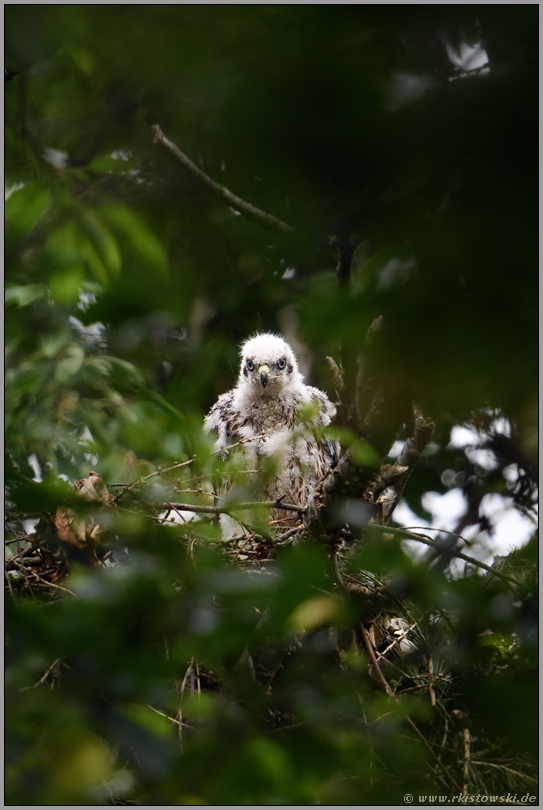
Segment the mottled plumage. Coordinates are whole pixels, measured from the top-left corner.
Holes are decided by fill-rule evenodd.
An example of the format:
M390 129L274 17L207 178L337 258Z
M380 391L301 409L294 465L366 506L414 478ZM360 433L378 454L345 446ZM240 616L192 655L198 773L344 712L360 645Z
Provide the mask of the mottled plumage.
M240 372L236 388L220 396L204 421L206 430L215 430L218 434L217 449L225 449L241 441L245 455L253 461L256 468L269 457L275 464L275 472L269 481L255 476L252 483L258 482L257 496L262 500L276 500L280 498L285 502L306 506L313 493L316 484L337 461L338 445L333 441L316 439L314 431L329 424L336 411L335 407L323 392L313 387L305 385L292 349L282 337L271 334L259 334L245 342L242 347ZM299 515L275 509L271 516L273 520L288 519L281 524L295 523ZM237 534L240 526L223 516L222 522L224 535Z

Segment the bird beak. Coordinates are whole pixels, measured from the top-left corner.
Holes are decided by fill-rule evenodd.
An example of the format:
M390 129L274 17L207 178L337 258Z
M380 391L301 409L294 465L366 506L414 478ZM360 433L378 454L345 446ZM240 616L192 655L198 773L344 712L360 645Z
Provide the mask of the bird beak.
M265 388L269 380L270 368L266 365L261 365L258 369L258 374L263 388Z

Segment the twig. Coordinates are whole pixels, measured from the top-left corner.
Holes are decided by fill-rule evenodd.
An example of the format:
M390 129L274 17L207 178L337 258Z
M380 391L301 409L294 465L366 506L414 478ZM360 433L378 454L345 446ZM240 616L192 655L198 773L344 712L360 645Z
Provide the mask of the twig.
M485 570L489 573L500 578L505 581L518 587L522 588L524 586L519 581L484 563L474 558L452 549L447 549L447 553ZM414 533L406 529L387 526L382 526L378 524L372 524L374 528L379 528L386 532L392 532L397 534L401 534L408 538L420 542L440 551L442 550L438 543L431 538L424 535Z
M439 746L437 747L444 748L445 744L447 740L448 734L448 718L446 713L445 712L444 723L444 733L441 745Z
M175 724L179 727L192 728L192 726L184 723L180 720L173 718L157 709L149 704L148 703L148 708L154 712Z
M479 760L471 759L471 764L476 765L492 767L506 772L518 777L520 777L536 785L538 784L538 780L536 778L532 777L527 774L511 768L506 765L485 760Z
M468 792L469 782L470 749L470 733L468 728L464 726L463 731L464 759L463 764L463 784L462 795L466 796ZM467 803L465 799L463 803Z
M155 124L151 128L154 135L153 142L161 144L183 167L203 185L207 187L212 193L232 208L265 228L279 231L285 233L291 233L295 230L289 225L274 216L259 209L235 195L225 187L214 181L193 163L177 146L165 136L159 125Z
M394 478L393 486L394 492L393 500L384 502L383 513L383 522L388 523L403 494L407 482L419 460L424 449L432 436L435 426L433 420L429 418L417 417L415 424L415 433L408 438L394 466L403 470Z
M196 674L197 688L197 693L199 697L201 694L201 686L200 673L198 661L196 659L195 665L196 669L195 676Z
M33 686L22 687L19 691L25 691L33 688L37 688L39 686L44 683L48 676L61 659L61 656L55 660L41 677Z
M278 542L279 541L284 541L288 539L298 533L301 530L297 527L293 527L277 537Z
M192 489L188 488L182 489L177 489L176 487L175 491L179 493L185 493L202 495L215 498L219 500L225 501L226 499L212 492L208 492L202 489L203 488L197 489Z
M449 530L435 527L423 526L411 526L409 527L405 527L405 529L410 531L415 530L434 531L450 535L456 537L461 540L467 545L469 546L472 544L467 539L460 534ZM447 553L450 551L447 547Z
M254 534L249 534L244 540L243 542L235 552L234 560L238 559L239 556L243 551L249 542L254 540Z
M199 512L209 514L228 514L233 511L249 509L260 506L288 511L293 511L302 514L306 512L308 508L295 504L285 503L279 500L274 501L258 501L242 503L230 502L225 507L178 503L171 502L171 507L184 511L188 511Z
M361 628L364 641L367 650L369 654L376 672L384 687L387 694L400 706L400 702L389 685L381 670L378 662L375 656L374 651L367 632L362 624ZM427 740L409 716L405 714L405 719L439 765L453 786L461 792L460 787L449 773L448 770L438 757Z
M167 506L169 507L169 510L166 516L163 520L165 522L173 522L169 519L169 515L171 511L176 512L183 522L183 523L187 523L187 520L175 506L169 502L167 502Z
M180 695L182 696L184 692L188 677L189 677L192 671L193 664L194 660L194 658L192 658L188 666L181 684L180 691Z
M171 467L164 469L159 468L149 475L141 477L132 483L127 485L115 496L111 502L111 505L116 504L121 497L128 491L140 484L152 478L186 466L193 463L194 459L189 459L188 461L180 463L176 463Z
M378 660L385 658L386 653L390 651L394 646L400 642L417 626L419 622L418 621L413 624L407 628L398 636L381 652L377 652Z
M210 455L220 454L224 453L228 454L230 450L231 450L241 445L254 442L252 441L262 440L265 442L269 437L268 435L263 432L263 433L256 436L245 439L241 439L234 443L230 445L221 446Z
M26 567L24 563L22 552L19 544L19 540L17 540L17 549L18 555L20 559L20 565L17 566L22 569L26 585L32 596L35 598L35 594L33 592L28 579L27 571ZM17 565L14 558L13 562Z
M428 667L429 681L428 686L431 704L434 708L436 705L436 698L435 691L433 683L434 669L433 660L433 656L430 654L428 657Z
M31 575L44 585L51 588L60 590L66 592L75 597L77 595L70 590L62 586L48 581L39 576L35 571L30 571Z

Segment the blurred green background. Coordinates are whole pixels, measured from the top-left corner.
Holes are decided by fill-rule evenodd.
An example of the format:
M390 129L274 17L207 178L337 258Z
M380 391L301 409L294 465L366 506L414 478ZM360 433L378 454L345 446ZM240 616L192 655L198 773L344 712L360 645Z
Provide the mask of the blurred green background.
M421 521L430 518L424 495L459 490L467 507L457 523L492 548L492 526L480 507L491 493L528 521L533 514L537 458L538 10L536 5L381 6L9 5L5 7L6 478L8 487L8 556L23 522L57 507L72 483L95 469L106 482L126 482L194 455L193 476L209 473L209 442L200 434L204 414L236 380L239 343L256 330L282 331L298 351L307 382L334 394L323 357L363 356L366 378L383 382L392 422L391 442L408 438L403 416L413 402L437 423L432 445L407 487L406 503ZM467 716L492 764L471 765L470 789L531 791L529 757L535 753L536 654L533 616L535 540L513 555L520 590L471 570L458 579L413 560L399 542L368 544L357 565L400 582L399 597L425 626L424 653L443 660L443 689L437 710L411 670L396 675L407 691L400 707L380 692L359 649L339 660L329 636L316 625L301 642L292 641L294 609L333 585L326 554L311 543L280 556L269 577L234 570L216 550L214 526L165 527L136 512L108 518L118 560L127 548L131 562L99 571L76 566L65 584L77 597L7 583L6 804L396 804L406 792L455 791L401 717L410 713L459 782L463 782L462 716ZM213 180L295 228L291 235L268 231L229 208L194 179L151 138L156 123ZM235 666L246 645L258 652L271 636L295 647L268 692L247 680ZM336 624L347 634L371 609L362 601L338 597ZM450 443L452 428L469 423L491 462ZM337 283L337 244L355 247L350 283ZM365 346L366 330L380 314L385 320L379 339ZM191 660L192 691L178 692ZM188 729L148 708L175 718L181 704ZM59 658L43 684L32 687ZM451 635L442 640L445 614Z

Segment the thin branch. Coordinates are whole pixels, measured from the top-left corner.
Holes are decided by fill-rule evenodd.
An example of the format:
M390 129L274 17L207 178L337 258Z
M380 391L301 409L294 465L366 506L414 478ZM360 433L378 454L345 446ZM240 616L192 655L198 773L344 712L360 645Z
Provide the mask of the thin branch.
M524 586L519 581L476 559L456 550L448 549L447 553L485 570L489 573L500 578L509 583L521 588ZM442 550L439 544L429 537L411 532L406 529L387 526L381 526L378 524L374 524L374 528L379 528L386 532L391 532L401 534L409 539L415 540L440 551Z
M193 669L194 657L193 657L190 662L184 675L183 681L182 681L180 689L180 696L182 696L184 692L186 686L187 680L191 674Z
M179 503L171 502L170 506L181 511L190 511L216 515L225 514L239 510L243 510L261 506L281 510L297 512L301 514L306 512L308 508L295 504L285 503L280 500L274 501L258 501L242 503L229 502L226 507Z
M197 693L199 697L201 694L201 685L200 672L198 660L196 660L195 663L195 673L197 684Z
M180 720L173 718L157 709L149 704L148 703L148 708L154 712L168 720L179 727L192 728L189 724L184 723Z
M511 768L503 764L489 761L485 760L480 760L472 759L471 762L474 765L478 765L487 767L492 767L501 770L505 772L510 773L515 776L519 777L536 785L538 784L538 780L536 778L532 777L527 774Z
M412 625L408 627L403 631L381 652L377 651L378 660L385 659L386 654L404 639L420 622L416 621Z
M292 528L288 530L282 534L278 536L277 540L280 541L284 541L288 539L296 534L300 531L299 527L292 527Z
M405 527L405 529L410 531L415 530L434 531L450 535L456 537L461 540L467 545L470 546L471 544L465 537L458 533L444 529L435 527L423 526L411 526L409 527ZM449 550L447 548L447 553Z
M433 433L435 425L432 419L420 417L416 418L414 434L408 438L394 466L402 470L400 474L395 478L393 483L394 493L393 499L384 503L383 513L384 523L388 522L401 499L407 483Z
M242 445L254 442L252 441L263 440L264 442L270 437L263 432L263 433L253 437L245 439L241 439L235 443L229 445L221 446L210 455L222 454L224 453L228 454L230 450Z
M75 597L78 595L67 588L48 581L44 579L38 575L33 571L32 574L42 585L65 592Z
M381 670L378 662L375 656L373 648L367 632L362 624L361 629L365 645L376 672L383 685L387 695L393 699L400 706L400 701L391 688ZM409 716L405 714L405 719L438 764L453 786L461 792L461 788L450 774L445 766L440 760L432 748L427 740Z
M35 598L35 596L30 585L28 578L27 571L26 567L24 563L22 551L19 544L19 541L17 541L17 548L18 556L20 559L20 565L16 566L20 569L22 569L26 585L32 596ZM17 564L14 557L13 562Z
M154 136L152 142L161 144L187 171L216 196L232 208L265 228L291 234L294 229L289 225L274 216L259 209L235 195L225 187L214 181L200 169L180 150L178 146L166 137L157 123L151 127Z
M124 488L115 496L111 502L111 505L116 504L121 497L128 491L148 480L159 475L165 474L172 471L186 466L193 463L194 459L189 459L188 461L180 463L176 463L171 467L164 469L159 468L149 475L141 477L132 483L124 486Z
M37 682L33 684L33 686L22 687L19 691L25 691L34 688L36 688L45 682L45 681L49 675L55 667L61 660L60 656L54 661Z
M436 698L434 686L434 671L433 656L430 654L428 657L428 673L429 677L428 686L431 704L434 708L436 705Z
M44 585L51 588L60 590L68 593L73 596L76 596L76 594L70 590L62 586L48 581L41 577L34 571L30 571L30 575ZM26 575L26 569L24 565L18 564L13 558L10 562L14 564L19 568L23 568L23 574Z
M469 781L470 752L470 733L468 728L464 726L463 731L464 762L463 760L463 788L462 793L465 797L468 793Z

